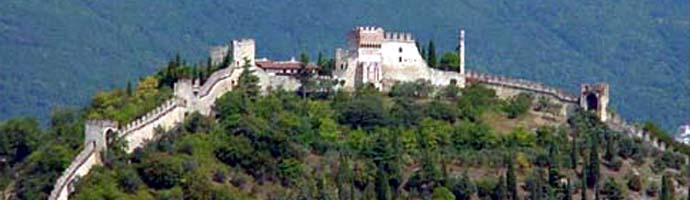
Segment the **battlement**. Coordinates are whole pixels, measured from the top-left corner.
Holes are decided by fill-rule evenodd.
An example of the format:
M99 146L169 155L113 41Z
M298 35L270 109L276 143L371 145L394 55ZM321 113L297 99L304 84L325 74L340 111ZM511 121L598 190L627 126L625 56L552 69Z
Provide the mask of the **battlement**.
M68 199L69 193L74 191L75 189L73 184L82 176L86 175L94 165L101 164L98 158L98 154L95 142L91 142L86 144L84 148L70 164L61 175L56 182L56 183L48 198L48 199L53 200L64 200Z
M384 40L388 42L409 42L414 43L415 41L415 39L413 38L411 33L399 32L386 32L384 35Z
M89 119L91 120L86 120L85 124L86 126L103 127L118 127L118 122L113 120L97 119Z
M383 32L384 30L384 29L380 27L374 26L358 26L354 28L353 31L364 32L376 32L374 33Z
M198 98L202 98L207 96L213 87L214 86L219 82L231 76L231 75L234 70L234 68L226 68L218 71L212 74L206 81L199 89L199 93L197 94Z
M211 59L211 64L215 66L222 64L226 56L231 56L231 58L234 62L229 64L237 67L245 64L244 59L246 58L250 60L250 65L254 66L255 52L255 43L254 39L248 38L244 38L233 40L228 44L210 47L209 51L209 55Z
M521 79L517 79L508 77L485 74L469 71L467 71L466 74L468 81L473 82L478 82L488 84L497 85L519 89L522 89L534 92L550 95L564 102L571 103L578 103L578 97L574 95L568 93L560 89L550 87L542 83L534 82L526 80Z
M174 108L178 106L182 106L182 107L186 106L187 102L183 99L175 97L175 98L170 99L165 102L151 111L129 123L121 127L121 131L119 137L125 137L135 131L164 115L171 111Z

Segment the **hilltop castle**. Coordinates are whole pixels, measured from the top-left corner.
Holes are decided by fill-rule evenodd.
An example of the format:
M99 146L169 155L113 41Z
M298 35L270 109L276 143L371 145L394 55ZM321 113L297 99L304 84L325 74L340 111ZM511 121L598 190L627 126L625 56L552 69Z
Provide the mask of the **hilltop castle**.
M559 89L536 82L473 72L465 70L465 60L464 30L459 30L458 43L459 71L444 71L431 68L422 58L410 33L388 33L378 27L357 27L348 33L348 45L346 49L335 49L335 69L331 78L338 81L337 89L353 90L361 84L371 84L380 90L389 90L395 83L402 82L424 80L435 86L455 85L461 88L471 84L481 84L493 89L500 98L510 98L520 93L529 93L533 95L547 98L551 101L562 105L561 110L555 114L563 117L575 109L590 110L596 112L600 119L613 129L648 141L661 150L665 150L666 145L653 138L641 130L608 113L609 89L608 84L582 84L579 96L573 95ZM294 76L300 69L317 70L315 65L296 61L292 59L288 61L274 61L264 58L256 59L256 42L252 39L240 39L210 49L211 62L217 65L224 64L229 54L233 59L226 67L215 72L205 81L182 79L174 84L173 97L153 110L131 122L119 124L111 120L90 120L85 123L85 135L84 148L63 173L54 186L49 199L67 199L74 190L74 183L87 174L93 166L102 165L101 152L105 151L117 140L126 141L125 151L130 153L156 138L156 129L169 130L183 122L188 114L196 112L205 115L210 115L216 99L235 88L244 69L240 66L248 65L259 79L259 86L265 91L274 88L281 88L292 91L297 90L301 85Z
M444 86L450 84L464 87L465 82L464 75L464 30L460 30L458 57L460 61L460 70L456 72L438 70L431 68L422 57L413 37L410 33L385 32L383 28L377 27L357 27L350 31L347 37L347 49L337 48L335 54L335 69L333 73L334 78L341 81L345 89L353 89L365 83L369 83L382 90L387 90L398 82L413 81L421 79L429 81L436 86Z

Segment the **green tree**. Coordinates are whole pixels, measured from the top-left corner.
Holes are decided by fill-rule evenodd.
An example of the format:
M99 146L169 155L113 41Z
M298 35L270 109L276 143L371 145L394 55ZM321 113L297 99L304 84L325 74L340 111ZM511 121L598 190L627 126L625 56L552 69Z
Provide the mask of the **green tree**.
M251 61L247 58L245 58L245 65L242 66L243 70L239 78L238 83L238 90L244 97L244 99L255 99L259 95L260 89L258 85L259 79L258 77L254 75L254 70L250 70L250 63Z
M235 59L233 55L231 50L228 50L225 56L224 56L222 61L219 67L222 69L223 68L229 67L234 63L234 59Z
M0 158L5 157L11 166L22 161L30 155L38 146L41 135L41 131L39 128L38 121L32 118L13 118L4 123L0 124Z
M457 54L453 52L447 52L443 54L441 59L440 62L440 67L445 70L456 71L460 70L459 69L459 59Z
M164 154L155 154L151 155L144 160L138 170L141 175L143 180L149 187L157 189L167 189L171 188L181 181L184 170L182 167L181 161L173 157L168 156Z
M609 177L606 182L602 185L601 189L599 189L599 193L604 196L605 199L614 200L620 200L625 199L625 196L621 187L619 183L614 180L613 178Z
M675 198L673 181L669 176L669 175L666 174L662 176L662 179L661 190L659 198L661 200L672 200Z
M590 138L589 161L586 167L587 167L586 174L586 181L587 185L591 188L595 186L598 182L600 175L600 163L598 151L598 141L596 140L597 136L591 136Z
M456 199L463 200L469 200L473 196L476 191L476 187L472 181L469 177L467 173L467 171L466 171L459 177L451 178L449 182L449 187L452 191L456 198Z
M576 135L573 135L573 139L572 137L571 141L570 157L570 166L572 170L576 170L577 169L578 157L579 153L577 143L577 139Z
M456 198L455 196L448 188L444 187L436 187L433 192L431 200L455 200Z
M376 196L378 200L386 200L390 198L390 192L388 183L388 179L386 175L386 171L383 166L378 166L377 169L376 179L375 182Z
M432 40L430 40L428 46L428 52L427 61L428 65L432 68L437 68L437 63L438 63L436 51L434 43Z
M516 200L518 199L517 184L517 178L515 172L514 160L513 157L509 157L507 163L508 163L507 167L506 178L506 183L508 194L509 199Z

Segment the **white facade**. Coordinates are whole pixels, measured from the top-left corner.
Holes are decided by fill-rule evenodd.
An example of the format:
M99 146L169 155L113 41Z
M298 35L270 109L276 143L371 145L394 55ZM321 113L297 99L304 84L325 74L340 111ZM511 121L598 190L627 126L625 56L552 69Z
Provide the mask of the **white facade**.
M348 34L348 49L336 49L336 65L333 74L335 78L340 80L344 88L351 90L362 84L371 84L382 90L387 90L397 82L402 82L415 81L420 79L430 81L433 85L440 86L444 86L453 83L461 87L465 86L465 79L462 68L459 72L451 71L443 71L430 68L420 54L412 35L408 33L403 33L385 32L382 28L376 27L357 27ZM464 48L461 48L460 54L462 62L464 60ZM459 44L464 44L461 40ZM463 62L460 66L465 66Z
M675 139L679 142L681 142L685 144L690 145L690 125L683 125L678 128L678 132L676 134Z

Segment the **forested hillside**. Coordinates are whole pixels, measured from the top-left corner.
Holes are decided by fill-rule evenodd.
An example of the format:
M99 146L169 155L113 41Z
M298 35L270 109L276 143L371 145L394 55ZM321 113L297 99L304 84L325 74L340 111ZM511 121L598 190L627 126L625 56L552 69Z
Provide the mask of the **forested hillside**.
M205 59L207 47L240 37L256 37L259 55L285 60L301 51L332 53L335 46L344 45L345 32L357 25L379 25L389 30L412 32L423 44L432 39L444 51L453 50L457 29L462 26L467 30L468 64L469 69L537 80L576 91L579 83L601 81L612 83L612 105L627 118L640 121L653 120L669 129L690 117L689 72L690 39L689 2L685 0L575 1L444 0L440 1L311 1L277 1L265 0L243 1L198 0L180 1L47 1L0 1L0 112L0 120L21 115L38 116L46 122L52 106L82 106L98 90L121 86L153 71L164 64L164 60L176 52L201 60Z
M251 73L246 65L236 87L216 100L211 117L191 112L184 121L170 130L157 129L153 141L127 155L123 150L126 140L116 139L101 153L103 165L93 168L89 174L76 180L71 198L78 199L354 199L579 199L582 195L599 196L604 199L627 199L687 197L688 185L687 146L670 145L673 150L661 151L643 140L609 129L593 113L579 110L568 117L557 114L562 105L547 97L526 93L500 100L494 90L475 84L462 89L455 86L434 87L428 82L420 81L397 84L386 94L368 84L352 92L331 89L330 80L318 80L307 74L299 77L310 87L290 92L275 88L260 96L259 79ZM87 107L79 110L57 110L52 113L49 128L42 128L31 118L14 118L0 124L0 198L19 199L46 199L56 180L83 146L85 120L106 118L126 122L142 115L170 96L173 82L200 74L202 79L210 72L184 64L182 59L174 58L167 67L127 87L97 93ZM652 122L643 127L655 138L665 135Z

